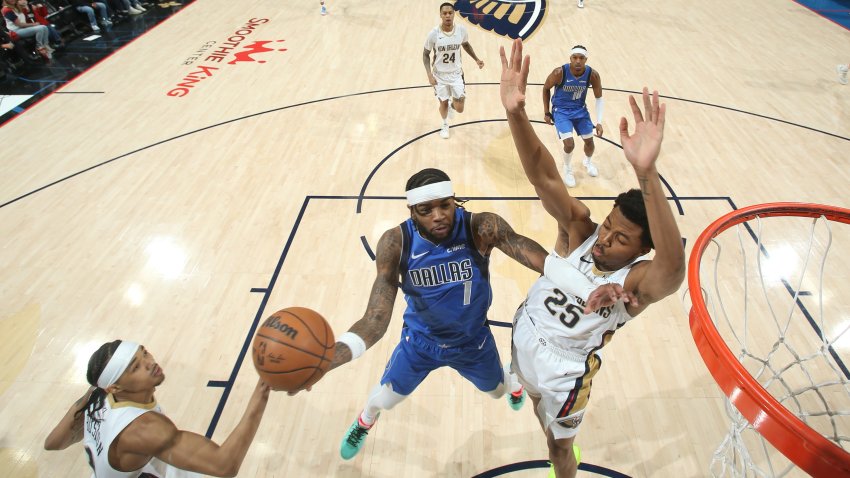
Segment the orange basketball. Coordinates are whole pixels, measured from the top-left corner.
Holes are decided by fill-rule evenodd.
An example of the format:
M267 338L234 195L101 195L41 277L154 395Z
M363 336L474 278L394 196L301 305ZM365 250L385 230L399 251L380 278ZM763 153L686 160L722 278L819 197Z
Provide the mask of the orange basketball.
M323 377L333 360L335 341L332 329L320 314L310 309L301 307L290 307L276 312L266 319L257 332L252 345L252 354L255 367L263 381L274 390L293 392L310 387Z

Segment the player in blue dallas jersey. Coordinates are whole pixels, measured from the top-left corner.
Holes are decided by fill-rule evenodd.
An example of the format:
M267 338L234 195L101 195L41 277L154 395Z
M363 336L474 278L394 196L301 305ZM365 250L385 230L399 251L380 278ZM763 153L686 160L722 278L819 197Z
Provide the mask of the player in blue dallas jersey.
M381 338L388 328L396 295L400 286L407 302L400 342L394 350L379 384L373 389L363 410L353 422L341 444L341 456L349 460L360 450L370 429L382 410L389 410L413 392L431 371L444 366L451 366L479 389L497 399L511 392L507 399L514 409L521 407L525 395L518 382L510 376L509 367L503 367L494 339L487 322L487 312L492 300L488 266L491 252L495 247L522 264L538 272L553 270L566 263L546 253L538 243L517 233L498 215L486 212L473 214L461 207L455 198L451 181L445 173L436 169L425 169L411 176L405 189L411 218L382 234L376 253L377 274L364 317L338 338L332 369L357 357ZM588 302L594 308L615 302L623 291L619 286L605 286L596 290Z
M587 57L587 49L581 45L577 45L572 48L569 63L555 68L548 76L543 87L544 118L546 123L555 125L558 138L563 141L564 161L564 183L569 187L575 187L576 183L571 164L571 158L574 147L573 130L583 139L585 157L583 163L590 177L598 176L598 170L591 160L596 147L593 138L594 129L597 136L602 136L603 132L602 122L603 106L601 79L597 71L586 65ZM586 104L587 88L592 88L596 101L596 123L592 122ZM554 96L550 92L551 88L555 89Z

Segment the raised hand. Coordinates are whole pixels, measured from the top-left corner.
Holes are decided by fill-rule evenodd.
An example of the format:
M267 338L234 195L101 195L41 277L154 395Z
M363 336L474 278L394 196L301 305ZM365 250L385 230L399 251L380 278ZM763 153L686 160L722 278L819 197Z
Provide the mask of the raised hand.
M583 311L584 314L588 314L603 307L611 306L621 299L625 303L631 303L633 307L638 305L637 299L632 292L624 290L619 284L612 283L600 286L593 291L589 296Z
M666 104L659 105L658 91L653 91L651 99L647 88L644 87L642 94L644 108L646 116L642 113L634 97L630 95L629 100L635 123L635 132L630 136L628 132L628 122L624 116L620 121L620 134L621 142L626 158L636 170L643 170L653 166L659 154L662 141L665 121Z
M510 61L507 60L504 47L500 47L500 54L502 69L500 84L500 92L503 105L508 113L516 113L522 111L525 106L525 95L529 71L530 59L529 55L523 58L522 51L522 42L519 38L513 41L511 50Z

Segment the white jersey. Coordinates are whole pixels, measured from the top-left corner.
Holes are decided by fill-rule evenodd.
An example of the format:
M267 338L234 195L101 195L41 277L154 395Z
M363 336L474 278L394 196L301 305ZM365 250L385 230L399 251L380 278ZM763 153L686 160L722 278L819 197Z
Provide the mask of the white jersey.
M89 463L93 469L93 478L164 478L201 476L194 473L177 469L155 458L152 459L141 468L130 472L124 472L116 470L110 465L108 456L110 447L115 438L131 423L140 416L149 412L162 413L161 407L155 402L149 405L140 404L133 402L115 402L114 398L110 393L104 402L104 406L94 414L101 420L99 422L92 420L86 412L84 423L84 435L83 442Z
M584 306L583 300L560 290L554 283L542 275L532 286L528 293L524 307L539 335L560 349L582 356L586 356L605 345L616 330L632 319L621 300L610 307L605 307L586 315L582 313ZM603 273L596 270L592 259L591 250L597 239L599 228L582 244L565 259L595 284L599 286L610 283L616 283L622 286L634 263L647 259L641 256L625 267L616 271Z
M444 32L439 25L430 32L425 42L424 49L430 51L434 51L436 55L434 62L433 68L435 75L444 79L450 79L462 76L462 65L461 56L462 44L468 42L468 34L466 28L461 24L455 23L454 28L452 32Z

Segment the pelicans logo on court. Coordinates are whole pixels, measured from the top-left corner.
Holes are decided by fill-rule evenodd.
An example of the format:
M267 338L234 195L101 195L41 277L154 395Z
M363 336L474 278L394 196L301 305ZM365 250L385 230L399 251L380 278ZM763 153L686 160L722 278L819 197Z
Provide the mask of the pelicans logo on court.
M546 14L548 0L457 0L454 4L455 9L461 16L471 23L485 30L490 31L502 36L514 39L520 38L524 40L528 39L542 24Z

